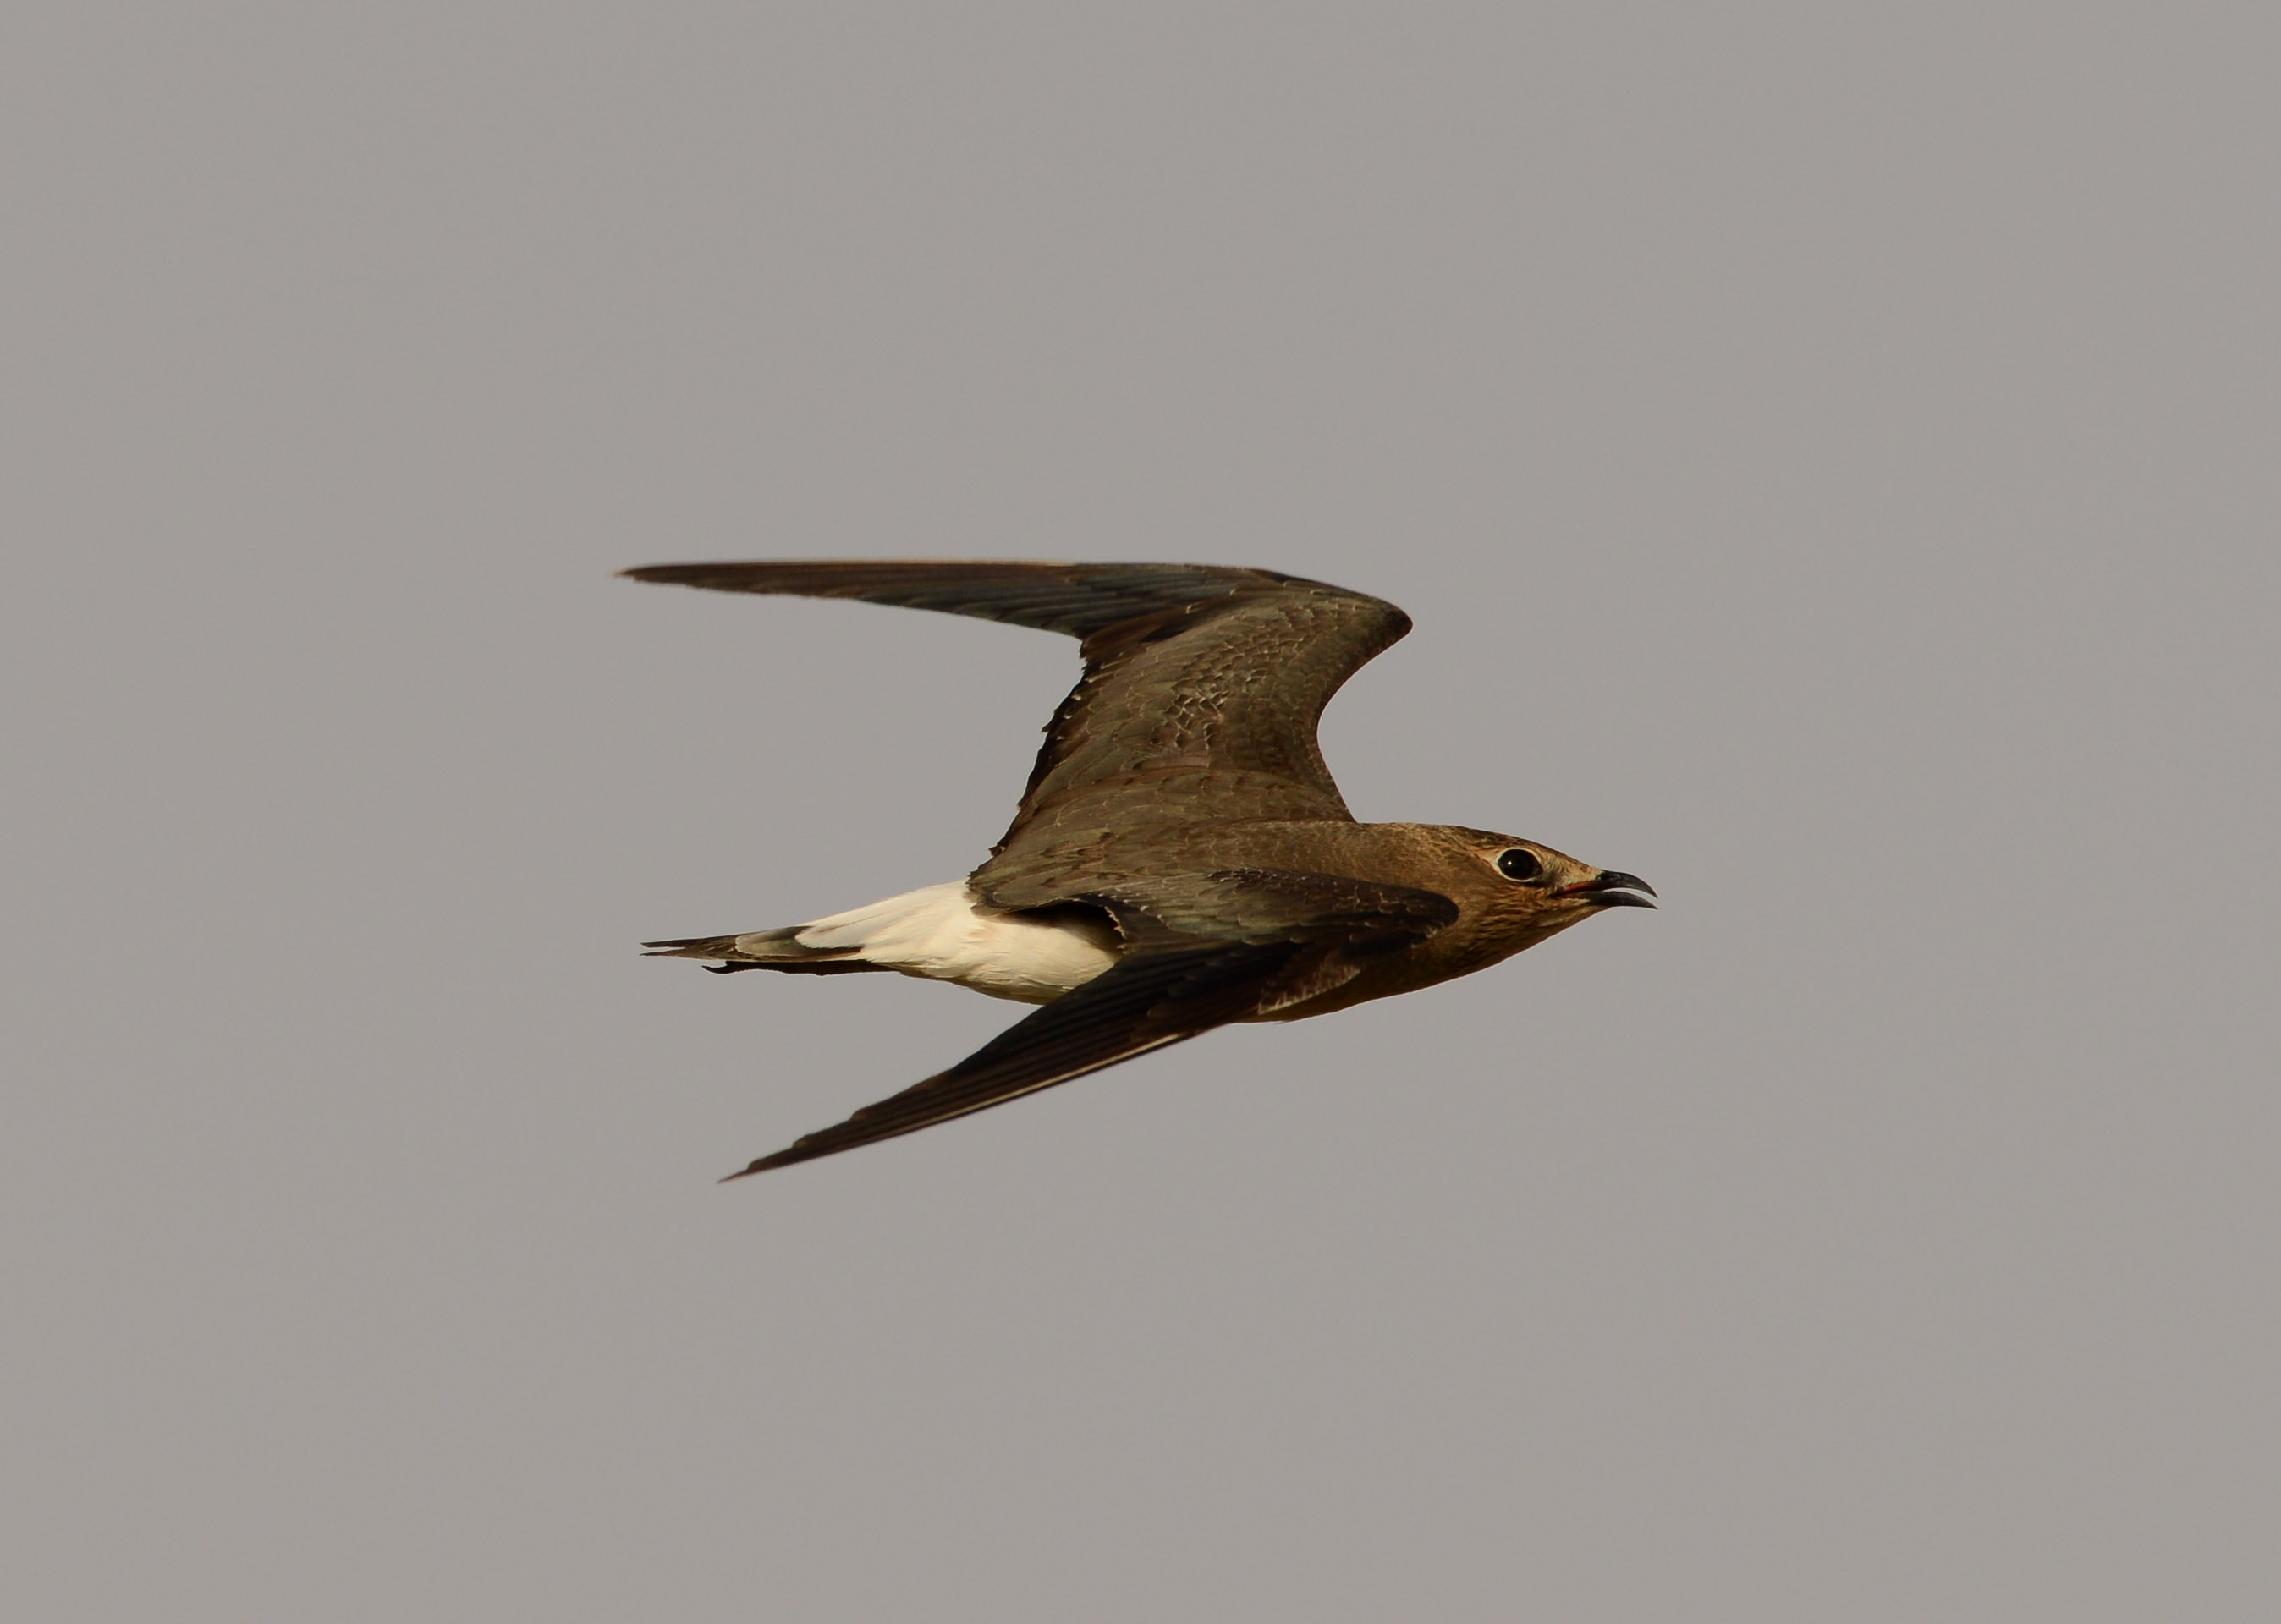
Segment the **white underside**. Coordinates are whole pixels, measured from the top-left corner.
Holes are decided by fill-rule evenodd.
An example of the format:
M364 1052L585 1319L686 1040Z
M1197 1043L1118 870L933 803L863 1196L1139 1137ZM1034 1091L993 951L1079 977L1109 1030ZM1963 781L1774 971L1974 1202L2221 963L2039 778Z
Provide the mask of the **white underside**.
M793 939L809 949L856 950L862 960L909 974L948 981L992 996L1042 1004L1094 978L1116 962L1115 935L1105 921L1094 927L1045 921L979 906L963 880L905 893L800 927Z

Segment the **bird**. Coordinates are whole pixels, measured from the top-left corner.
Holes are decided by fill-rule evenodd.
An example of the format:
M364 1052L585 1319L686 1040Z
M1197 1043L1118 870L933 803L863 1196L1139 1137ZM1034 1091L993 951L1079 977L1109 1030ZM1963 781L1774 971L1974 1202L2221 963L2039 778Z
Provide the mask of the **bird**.
M1258 567L1148 563L879 559L747 561L649 566L620 572L628 579L719 591L854 600L975 617L1079 637L1084 673L1052 717L1012 825L970 875L799 925L643 943L651 956L718 960L715 973L902 973L1040 1007L963 1060L726 1176L725 1182L900 1136L994 1107L1233 1023L1307 1019L1481 971L1607 910L1654 907L1652 888L1631 873L1596 867L1536 841L1460 826L1355 820L1322 758L1316 733L1324 707L1351 674L1411 630L1410 617L1388 601Z

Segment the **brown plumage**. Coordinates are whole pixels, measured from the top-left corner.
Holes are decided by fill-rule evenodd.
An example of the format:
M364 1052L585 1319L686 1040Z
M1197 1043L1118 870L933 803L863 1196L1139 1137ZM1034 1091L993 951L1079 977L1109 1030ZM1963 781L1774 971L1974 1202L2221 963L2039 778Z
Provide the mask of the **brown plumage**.
M799 927L647 944L668 955L723 959L720 967L825 974L889 969L949 980L1044 1006L961 1063L750 1166L732 1178L820 1157L968 1114L1234 1021L1298 1020L1478 971L1611 906L1652 906L1634 875L1596 868L1534 842L1471 828L1354 822L1319 753L1315 733L1324 706L1354 671L1409 631L1409 618L1382 600L1268 571L1203 566L884 560L672 565L626 571L630 578L729 591L849 598L957 613L1066 633L1082 639L1085 674L1055 714L1011 827L968 880Z

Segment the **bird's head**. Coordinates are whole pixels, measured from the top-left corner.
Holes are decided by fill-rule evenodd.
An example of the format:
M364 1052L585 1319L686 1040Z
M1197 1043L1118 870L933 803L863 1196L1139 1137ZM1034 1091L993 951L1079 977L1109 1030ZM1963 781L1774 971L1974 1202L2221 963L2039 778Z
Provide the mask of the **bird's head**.
M1591 916L1616 907L1654 908L1652 888L1631 873L1599 868L1534 841L1474 829L1446 827L1435 830L1446 875L1442 889L1463 910L1458 929L1502 957L1532 945Z

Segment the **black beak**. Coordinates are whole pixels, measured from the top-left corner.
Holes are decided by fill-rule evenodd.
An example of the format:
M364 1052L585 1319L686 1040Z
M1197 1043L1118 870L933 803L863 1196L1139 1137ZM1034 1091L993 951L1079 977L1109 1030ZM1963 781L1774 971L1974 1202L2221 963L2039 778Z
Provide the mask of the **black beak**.
M1653 909L1657 904L1648 899L1655 895L1651 886L1636 876L1619 871L1602 871L1592 880L1560 889L1555 896L1589 900L1604 907L1629 906Z

